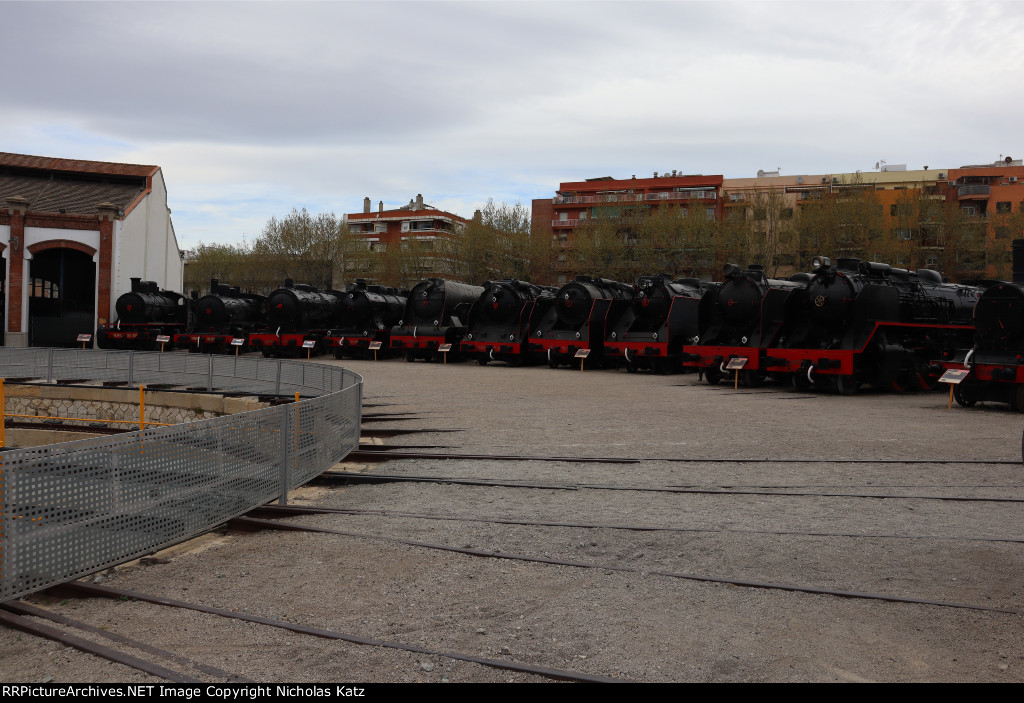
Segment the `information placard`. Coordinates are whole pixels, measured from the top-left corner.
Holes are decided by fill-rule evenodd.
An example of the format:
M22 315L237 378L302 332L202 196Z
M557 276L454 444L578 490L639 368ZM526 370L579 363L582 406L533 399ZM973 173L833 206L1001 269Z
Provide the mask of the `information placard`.
M453 345L451 343L439 344L438 351L442 353L446 353L450 351Z
M170 335L158 335L156 338L156 342L162 344L170 342Z
M233 338L231 341L231 345L234 346L241 346L245 344L245 338Z
M368 348L370 350L377 350L381 349L382 345L382 341L373 341L369 343Z
M316 344L316 340L304 340L302 346L302 348L310 349L314 348Z
M78 342L89 342L92 338L92 334L86 333L81 333L83 334L78 334L77 339Z
M578 349L573 357L576 358L585 359L590 355L591 349Z
M969 369L949 369L939 378L939 382L953 384L959 384L969 375L970 371Z
M732 357L727 363L725 367L726 370L738 370L743 369L748 361L748 357Z

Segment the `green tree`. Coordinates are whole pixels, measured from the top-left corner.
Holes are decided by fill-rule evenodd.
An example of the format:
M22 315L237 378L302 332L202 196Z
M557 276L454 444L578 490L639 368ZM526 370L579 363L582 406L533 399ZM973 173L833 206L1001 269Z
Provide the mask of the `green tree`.
M283 218L271 217L253 246L253 251L261 268L266 267L268 273L276 274L281 281L288 278L322 288L332 288L336 266L341 262L345 240L343 234L344 226L333 213L310 214L305 210L293 209L291 213Z

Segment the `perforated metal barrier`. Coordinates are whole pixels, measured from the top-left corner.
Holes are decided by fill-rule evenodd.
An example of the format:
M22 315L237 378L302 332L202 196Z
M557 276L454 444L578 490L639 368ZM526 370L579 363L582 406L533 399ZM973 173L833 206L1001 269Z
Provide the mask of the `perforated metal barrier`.
M86 380L118 381L130 384L169 384L206 390L239 391L251 394L301 394L302 401L196 422L31 448L0 450L0 601L12 599L141 556L192 537L286 493L334 465L358 445L361 411L362 378L337 366L256 358L203 356L194 354L52 349L0 348L0 377L27 381Z

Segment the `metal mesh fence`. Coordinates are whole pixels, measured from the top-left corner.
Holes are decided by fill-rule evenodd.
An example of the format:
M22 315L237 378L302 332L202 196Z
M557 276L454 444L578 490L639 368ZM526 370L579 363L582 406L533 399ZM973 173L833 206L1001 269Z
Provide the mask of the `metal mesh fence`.
M23 449L0 450L0 601L10 599L135 558L194 536L287 492L332 466L357 447L361 415L361 377L340 367L279 360L115 351L29 349L0 349L0 377L43 380L70 379L169 384L261 394L300 392L306 400L213 419L119 435Z

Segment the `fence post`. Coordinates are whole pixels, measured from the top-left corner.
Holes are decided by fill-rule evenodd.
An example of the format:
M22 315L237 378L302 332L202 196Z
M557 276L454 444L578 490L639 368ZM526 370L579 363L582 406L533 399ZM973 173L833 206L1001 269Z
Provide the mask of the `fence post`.
M277 360L276 384L275 385L275 395L280 395L281 375L281 361Z
M130 386L134 385L134 350L129 350L129 355L128 374L127 385Z
M53 354L54 350L52 347L48 349L48 358L47 375L46 382L49 383L53 382Z
M212 391L213 387L213 371L214 357L211 353L208 357L208 371L207 388L207 392Z
M279 505L287 505L288 483L288 468L289 428L288 416L289 414L289 405L282 405L280 437L281 441L280 472L280 490Z

